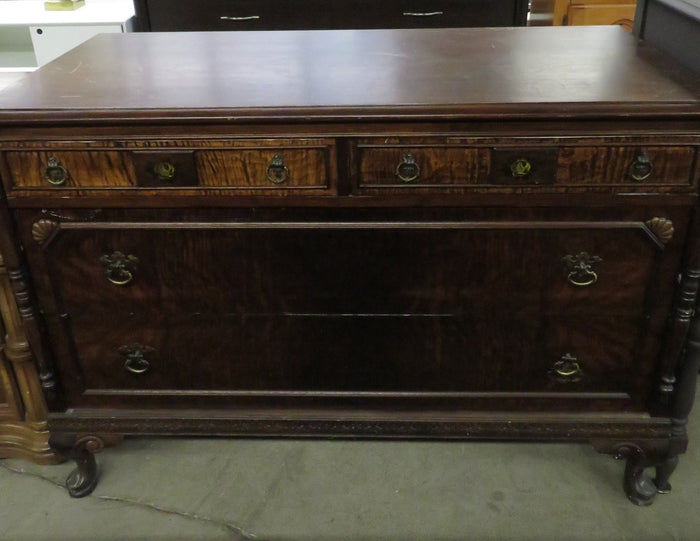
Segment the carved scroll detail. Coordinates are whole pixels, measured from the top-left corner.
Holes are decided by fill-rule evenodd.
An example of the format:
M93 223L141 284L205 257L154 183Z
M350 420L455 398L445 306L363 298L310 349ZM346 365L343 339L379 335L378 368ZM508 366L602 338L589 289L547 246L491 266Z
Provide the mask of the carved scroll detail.
M668 219L659 217L654 217L646 222L647 226L651 231L659 240L661 242L665 244L669 242L672 238L674 233L674 227L672 221Z
M59 227L59 223L48 219L40 219L32 225L32 238L38 243L43 245L49 241L56 233Z

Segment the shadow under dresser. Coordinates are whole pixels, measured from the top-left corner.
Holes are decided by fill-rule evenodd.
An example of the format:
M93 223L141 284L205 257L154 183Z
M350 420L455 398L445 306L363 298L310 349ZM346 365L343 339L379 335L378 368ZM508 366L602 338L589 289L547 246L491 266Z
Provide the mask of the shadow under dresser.
M2 186L0 250L7 255L15 296L48 403L51 448L78 462L66 485L73 496L87 495L98 481L94 453L125 435L373 437L583 441L627 461L623 487L631 501L645 505L670 488L668 479L687 443L685 423L690 412L700 359L700 320L694 316L700 275L700 223L697 215L700 131L699 81L618 27L451 29L101 35L94 38L0 94L0 171ZM645 471L656 466L654 481Z

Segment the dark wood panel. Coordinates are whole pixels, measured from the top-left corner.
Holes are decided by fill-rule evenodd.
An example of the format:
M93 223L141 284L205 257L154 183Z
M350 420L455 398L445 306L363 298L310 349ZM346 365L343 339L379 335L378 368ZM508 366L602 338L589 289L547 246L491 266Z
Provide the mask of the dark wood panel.
M486 314L483 318L411 316L223 316L193 315L181 317L156 316L145 319L111 313L99 318L78 316L68 321L75 340L77 360L82 369L85 388L93 394L102 389L182 391L200 391L204 399L208 391L265 392L271 396L294 392L308 396L331 397L338 393L352 397L367 392L400 395L404 393L525 392L576 393L634 393L640 382L630 373L636 359L634 353L639 336L639 323L636 319L606 318L513 319L501 314ZM154 349L144 355L150 366L144 374L134 374L125 369L125 356L118 350L130 344L140 344ZM581 365L581 374L572 378L558 377L552 367L565 354L575 355ZM500 339L506 331L510 340Z

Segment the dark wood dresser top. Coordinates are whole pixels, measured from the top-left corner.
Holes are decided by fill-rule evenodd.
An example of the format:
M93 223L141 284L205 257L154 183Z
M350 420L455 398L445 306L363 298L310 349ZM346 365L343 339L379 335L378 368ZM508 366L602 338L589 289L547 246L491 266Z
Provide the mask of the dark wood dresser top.
M700 84L697 78L684 76L657 53L638 44L634 37L616 27L511 28L323 31L112 34L97 36L0 94L0 121L95 119L217 118L232 121L257 118L330 120L440 117L468 118L518 114L524 117L700 114Z

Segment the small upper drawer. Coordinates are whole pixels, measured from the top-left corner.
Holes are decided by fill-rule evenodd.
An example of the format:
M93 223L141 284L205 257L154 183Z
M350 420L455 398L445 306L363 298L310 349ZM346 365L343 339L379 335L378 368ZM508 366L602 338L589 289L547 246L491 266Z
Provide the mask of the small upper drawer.
M249 149L243 152L234 150L201 150L196 154L200 185L211 187L227 187L239 189L268 190L286 189L325 190L329 187L328 156L325 149L314 148L308 149L261 149Z
M673 146L653 147L632 146L618 147L614 146L598 147L581 146L567 147L560 148L556 180L558 184L599 185L612 184L688 186L691 181L692 167L695 155L695 148L691 146Z
M438 188L442 189L457 186L472 185L484 182L488 178L490 156L488 148L473 148L419 145L410 146L395 146L387 147L367 145L359 147L359 188Z
M477 139L450 138L440 141L436 138L412 139L373 139L361 140L356 144L354 173L356 188L363 193L393 192L398 193L413 190L428 192L502 191L514 189L560 192L588 190L593 191L686 191L693 186L693 167L696 151L695 146L586 146L570 146L560 139L532 141Z
M11 181L14 188L66 188L131 187L135 185L135 173L129 153L109 150L91 151L83 151L57 149L37 151L7 152L5 156L11 176Z
M67 145L55 144L56 148L5 152L5 159L9 173L9 189L13 191L78 190L82 193L108 189L169 189L204 192L208 189L224 190L243 195L294 193L326 194L334 184L335 173L331 166L334 159L334 146L331 140L285 139L281 140L192 141L162 143L157 141L135 142L110 142L100 149L90 148L78 149Z

